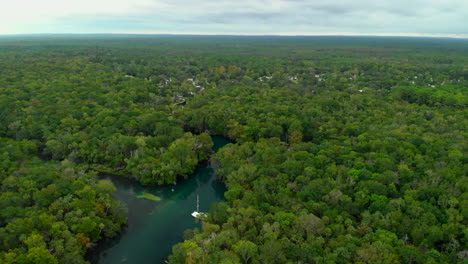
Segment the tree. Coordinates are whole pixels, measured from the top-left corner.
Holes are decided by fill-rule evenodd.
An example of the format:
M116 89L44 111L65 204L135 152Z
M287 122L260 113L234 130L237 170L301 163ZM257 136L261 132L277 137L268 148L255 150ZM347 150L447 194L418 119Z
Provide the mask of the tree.
M112 193L116 191L116 188L112 181L108 180L99 180L96 185L96 190L101 193Z
M233 247L234 252L235 252L243 259L244 263L248 263L251 258L257 253L258 249L257 245L250 241L243 240L239 240Z
M59 263L57 259L44 247L32 247L34 248L30 248L26 255L24 255L18 258L18 264L35 264L39 263L44 264L57 264Z

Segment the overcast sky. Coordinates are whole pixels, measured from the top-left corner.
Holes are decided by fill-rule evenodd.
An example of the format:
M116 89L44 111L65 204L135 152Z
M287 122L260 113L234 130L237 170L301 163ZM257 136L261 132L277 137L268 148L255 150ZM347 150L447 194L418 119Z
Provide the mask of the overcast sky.
M468 0L1 0L2 4L0 10L0 34L45 33L169 33L192 34L273 34L296 35L332 34L346 35L361 34L402 35L439 35L468 37Z

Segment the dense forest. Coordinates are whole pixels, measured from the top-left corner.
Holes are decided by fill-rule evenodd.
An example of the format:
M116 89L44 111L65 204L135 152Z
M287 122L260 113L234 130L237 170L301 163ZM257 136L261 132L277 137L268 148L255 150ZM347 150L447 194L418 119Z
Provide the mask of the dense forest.
M168 263L464 263L468 260L468 167L467 163L468 99L468 41L463 39L368 37L275 37L99 35L0 36L0 263L86 263L85 253L102 239L116 236L126 221L126 207L111 196L115 189L111 181L98 179L98 173L108 172L135 179L146 185L174 184L190 175L200 163L210 159L217 168L217 178L227 186L225 201L213 205L201 229L187 230L184 243L175 244ZM213 156L211 135L223 136L233 141Z

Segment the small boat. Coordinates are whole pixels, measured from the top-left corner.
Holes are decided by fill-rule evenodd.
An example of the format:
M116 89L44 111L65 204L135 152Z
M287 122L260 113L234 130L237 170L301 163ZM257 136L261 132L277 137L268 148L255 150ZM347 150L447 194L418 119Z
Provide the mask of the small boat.
M194 218L197 218L202 214L200 213L196 211L195 211L191 214Z

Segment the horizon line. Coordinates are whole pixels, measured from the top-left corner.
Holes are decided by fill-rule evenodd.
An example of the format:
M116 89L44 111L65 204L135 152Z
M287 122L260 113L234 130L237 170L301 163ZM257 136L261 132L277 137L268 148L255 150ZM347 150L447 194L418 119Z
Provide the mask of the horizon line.
M61 33L46 32L38 33L0 33L0 36L14 36L37 35L161 35L188 36L277 36L294 37L317 36L348 36L377 37L412 37L443 38L466 39L468 38L468 34L450 34L428 33L368 33L346 32L283 32L261 33L250 33L234 32L230 33L222 32L181 32L159 31L122 32L117 31L115 32L89 32Z

